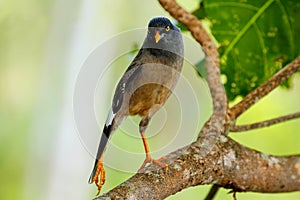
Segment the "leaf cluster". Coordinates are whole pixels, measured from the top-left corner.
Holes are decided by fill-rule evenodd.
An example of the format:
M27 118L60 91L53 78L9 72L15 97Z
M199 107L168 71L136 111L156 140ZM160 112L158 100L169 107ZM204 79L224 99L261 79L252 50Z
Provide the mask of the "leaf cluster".
M212 35L218 43L218 50L220 54L220 60L222 79L229 100L234 100L238 95L243 97L256 88L300 54L300 1L296 0L253 0L249 1L245 0L230 0L226 1L220 0L204 0L199 4L199 8L192 13L200 20L207 22ZM201 63L197 63L196 66L199 72L203 71ZM282 85L287 88L290 87L290 83L287 81ZM182 30L187 30L181 24Z

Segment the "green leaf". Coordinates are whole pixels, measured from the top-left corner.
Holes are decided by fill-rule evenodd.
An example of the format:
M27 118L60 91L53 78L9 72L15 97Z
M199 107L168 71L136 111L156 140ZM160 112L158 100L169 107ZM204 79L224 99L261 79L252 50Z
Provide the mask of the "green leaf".
M244 96L264 82L298 55L300 54L300 0L229 0L225 1L221 0L203 0L203 5L194 13L205 13L206 18L212 23L210 27L213 35L219 44L221 71L225 78L224 84L229 100L233 100L237 96ZM200 19L205 15L201 14L200 17L197 15ZM289 82L284 84L289 87Z

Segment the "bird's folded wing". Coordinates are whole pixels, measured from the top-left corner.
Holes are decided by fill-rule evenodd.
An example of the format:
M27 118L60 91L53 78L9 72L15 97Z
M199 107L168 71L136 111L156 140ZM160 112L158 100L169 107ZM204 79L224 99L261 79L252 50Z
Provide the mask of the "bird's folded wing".
M130 65L121 79L118 84L116 88L112 104L112 110L114 114L118 112L123 102L123 100L125 89L129 82L134 79L134 78L139 72L142 66L134 61L133 61L131 65ZM138 55L137 58L139 55L138 53Z

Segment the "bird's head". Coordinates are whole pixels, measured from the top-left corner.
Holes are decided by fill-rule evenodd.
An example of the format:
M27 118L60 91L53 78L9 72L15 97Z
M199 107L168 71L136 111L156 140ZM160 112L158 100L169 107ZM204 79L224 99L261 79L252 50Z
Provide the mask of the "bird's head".
M172 23L168 18L162 17L157 17L150 20L150 21L148 25L148 31L146 39L146 46L151 48L155 48L168 50L173 52L174 51L178 52L176 48L183 49L183 45L181 32L179 28Z

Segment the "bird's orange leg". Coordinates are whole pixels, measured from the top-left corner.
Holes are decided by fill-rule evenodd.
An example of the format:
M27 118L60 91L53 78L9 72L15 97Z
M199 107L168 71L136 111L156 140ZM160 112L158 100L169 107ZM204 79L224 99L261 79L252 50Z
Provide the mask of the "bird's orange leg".
M97 197L100 193L101 189L105 182L105 169L104 169L102 160L103 156L101 156L100 160L98 162L97 166L97 170L93 178L93 183L94 181L98 189L98 193L96 195ZM99 178L99 174L100 176L100 181Z
M156 160L151 157L150 152L147 141L145 135L144 131L143 133L142 131L141 134L145 150L146 156L146 157L143 163L139 169L138 171L141 172L141 170L147 165L145 164L152 163L153 163L159 166L164 167L167 172L168 170L168 164L164 163L159 160Z

